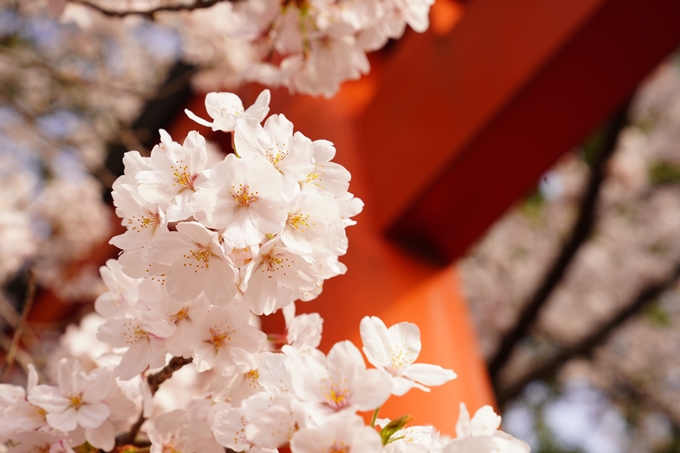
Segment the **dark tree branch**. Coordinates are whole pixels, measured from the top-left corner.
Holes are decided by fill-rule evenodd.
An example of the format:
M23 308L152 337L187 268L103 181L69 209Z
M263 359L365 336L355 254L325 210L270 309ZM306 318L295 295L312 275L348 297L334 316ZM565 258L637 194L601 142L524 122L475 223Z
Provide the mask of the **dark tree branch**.
M190 363L194 360L191 358L173 357L165 367L160 371L152 375L148 376L147 380L152 396L156 393L162 383L166 380L172 377L173 373L181 368L185 365ZM146 419L145 418L142 411L138 419L128 432L118 437L116 443L117 446L133 444L142 425Z
M499 372L507 362L518 342L527 335L530 328L549 299L553 291L562 279L578 250L591 234L595 221L595 214L600 188L606 176L606 166L609 159L615 151L618 135L627 122L628 103L614 117L603 138L603 142L595 161L592 166L590 180L582 202L578 219L575 225L570 238L564 245L560 254L545 277L544 281L521 311L517 320L512 329L503 335L498 350L488 363L488 369L495 388L498 384L497 379Z
M31 269L29 269L29 277L27 291L25 297L21 316L15 329L11 344L8 349L6 357L0 375L0 382L4 382L14 362L14 360L18 350L18 346L30 311L35 300L36 287L35 272Z
M164 5L144 10L110 10L102 7L97 4L87 0L68 0L69 2L86 6L110 17L117 17L119 18L132 15L137 15L152 18L157 13L163 11L190 11L212 7L216 4L224 2L236 2L240 0L197 0L193 3L189 4L184 4Z
M655 300L665 291L675 284L680 277L680 261L668 277L661 281L644 288L622 309L607 322L599 326L575 344L563 348L556 354L527 372L508 386L497 390L498 402L500 406L519 394L526 385L535 380L545 379L555 374L563 365L576 356L586 356L592 353L595 348L603 344L617 329L634 316L649 303Z
M155 394L158 389L163 382L171 377L174 372L180 369L185 365L190 363L194 360L191 358L173 357L165 367L160 371L152 375L148 376L147 381L149 385L152 395Z

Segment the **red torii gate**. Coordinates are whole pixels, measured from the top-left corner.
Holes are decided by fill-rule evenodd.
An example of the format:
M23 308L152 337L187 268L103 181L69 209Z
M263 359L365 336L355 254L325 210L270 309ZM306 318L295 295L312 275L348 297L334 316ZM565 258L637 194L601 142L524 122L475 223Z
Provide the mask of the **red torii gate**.
M420 325L424 350L418 361L438 364L460 373L458 379L427 394L415 390L388 403L381 415L393 418L408 412L421 424L433 424L446 433L454 434L458 401L465 401L472 412L484 404L493 404L493 395L453 263L503 211L532 187L544 171L628 98L643 77L680 43L680 2L669 0L479 0L467 2L463 16L460 5L449 0L438 0L433 9L433 29L422 35L409 32L393 51L372 56L372 74L359 81L346 84L332 101L289 95L280 89L273 93L272 112L283 112L307 137L333 140L338 150L337 160L351 171L353 178L350 190L366 202L366 208L348 232L351 246L343 261L349 268L347 275L330 280L318 300L298 306L300 310L317 311L325 318L323 348L347 337L359 345L358 321L365 315L379 315L388 325L406 320ZM212 132L193 123L181 114L169 129L176 138L196 128L211 139ZM33 321L43 320L50 310L48 294L34 310ZM253 101L259 89L248 87L241 93L246 105ZM204 112L202 95L186 106L197 113ZM265 328L281 330L280 319L265 319ZM408 247L418 249L429 261L405 252Z

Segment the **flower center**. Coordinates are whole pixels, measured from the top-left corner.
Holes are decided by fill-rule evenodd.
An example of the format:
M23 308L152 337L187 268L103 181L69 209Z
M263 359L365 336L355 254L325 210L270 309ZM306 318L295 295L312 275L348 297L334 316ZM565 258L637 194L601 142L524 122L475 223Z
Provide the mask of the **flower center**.
M271 147L267 152L267 158L274 167L278 169L278 165L286 158L288 154L288 150L277 149L275 153Z
M414 351L402 345L398 345L394 346L390 346L389 348L391 359L391 363L388 370L391 374L395 375L399 375L402 368L414 362L417 357Z
M188 266L197 268L193 271L198 273L198 269L208 269L210 260L212 254L209 248L204 248L199 250L194 250L190 249L188 255L184 253L183 257L189 261L188 263L184 263L184 267Z
M173 315L171 319L176 324L182 321L189 319L188 312L188 307L183 307L183 308Z
M256 385L259 378L259 371L255 369L256 370L251 370L246 373L245 372L245 377L248 382L249 385Z
M321 189L325 187L320 184L321 180L321 175L324 175L323 165L316 164L314 169L315 170L306 177L306 182L315 186Z
M229 332L222 332L218 327L214 326L209 329L211 337L207 342L212 343L215 349L215 352L217 352L224 346L226 342L231 340ZM226 327L229 329L229 326Z
M345 443L341 441L341 442L333 444L328 451L328 453L349 453L350 449L349 450L349 446L345 445Z
M308 221L311 215L298 214L294 216L289 216L288 221L287 219L287 224L290 225L297 230L301 232L305 232L304 228L310 229Z
M329 407L336 411L344 408L350 405L350 389L346 386L332 382L330 386L326 387L327 391L325 395L326 403Z
M251 193L248 185L239 184L238 190L233 184L230 192L231 196L239 207L246 207L253 203L257 201L257 196L259 192L256 191L253 195Z
M276 255L269 254L262 257L264 268L269 272L273 272L278 270L283 267L283 259Z
M175 183L172 185L178 186L189 189L195 191L193 184L195 178L189 173L187 165L182 165L183 160L179 162L175 162L177 166L171 166L171 169L175 178Z
M78 409L82 406L82 402L83 403L81 394L73 394L67 398L69 399L69 400L72 407L73 407L77 410Z

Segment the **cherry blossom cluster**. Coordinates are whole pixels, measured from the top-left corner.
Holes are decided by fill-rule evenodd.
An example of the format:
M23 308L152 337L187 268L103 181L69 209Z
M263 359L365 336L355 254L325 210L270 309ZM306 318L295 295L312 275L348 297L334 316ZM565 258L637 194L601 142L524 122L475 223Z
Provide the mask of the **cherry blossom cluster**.
M305 138L283 115L268 116L269 92L265 89L249 109L232 93L210 93L205 100L211 122L187 111L191 118L216 130L233 133L233 153L210 163L204 137L194 131L180 145L162 130L160 143L147 158L134 151L124 155L125 173L113 185L113 200L126 231L110 241L124 251L117 260L109 260L100 272L108 290L95 300L95 314L85 318L79 332L69 331L63 340L64 348L48 382L42 384L35 368L31 367L26 388L0 383L0 440L8 453L84 453L92 450L164 453L236 452L273 453L286 446L294 453L328 452L399 452L414 449L435 452L527 452L529 446L497 430L501 419L485 406L471 420L463 405L455 439L444 438L431 427L407 427L408 415L391 420L377 418L379 409L391 395L400 396L415 388L425 391L454 379L457 374L434 364L415 363L421 351L420 330L408 321L388 327L378 317L365 317L359 326L364 352L348 340L336 343L326 355L319 350L323 321L317 313L296 315L295 300L310 300L320 293L324 280L345 272L338 259L348 249L345 229L364 206L348 192L350 173L332 160L335 150L330 142ZM266 335L259 327L259 315L269 315L281 309L286 323L285 333ZM183 373L189 373L189 381L171 386ZM164 399L161 384L167 381L172 391ZM357 412L373 415L370 425Z
M123 15L144 11L157 11L154 17L162 23L171 25L183 36L185 58L203 69L196 81L205 89L232 87L244 81L255 81L271 87L284 86L295 92L330 97L334 95L343 81L357 79L371 70L366 53L381 49L389 39L400 39L408 25L417 32L424 32L429 26L429 10L435 0L248 0L219 2L207 8L201 7L185 14L163 13L158 1L140 0L131 3L112 0L92 0L91 3L102 9ZM79 23L95 11L75 1L52 0L53 10L63 14L64 20L73 20Z
M192 378L171 389L173 405L165 407L141 375L126 381L115 377L115 349L95 357L101 350L101 328L107 321L97 315L86 318L86 323L100 326L99 335L84 325L79 333L66 335L71 354L85 339L92 348L86 348L88 357L63 357L56 366L56 385L40 384L35 368L30 366L27 388L0 383L0 439L7 453L71 453L97 449L108 451L119 448L132 452L143 451L150 442L150 452L221 453L225 447L233 451L275 453L283 446L295 453L329 451L389 453L411 451L452 453L461 452L529 452L529 445L498 430L500 419L489 406L482 407L471 420L465 405L461 404L455 440L442 435L432 426L406 426L410 419L406 416L391 420L377 418L379 409L391 395L400 396L415 387L425 391L454 379L454 372L435 365L416 363L421 347L419 327L406 321L387 328L378 317L364 317L360 326L364 355L373 368L367 368L360 350L350 341L337 342L327 355L316 349L321 340L322 320L317 314L294 315L294 304L285 307L286 333L278 340L262 341L255 335L249 339L224 336L222 344L209 343L203 354L223 362L228 355L244 355L238 346L248 341L259 346L253 348L251 365L228 373L216 368L202 370L207 362L180 370L189 372ZM357 412L374 413L369 425ZM224 320L215 319L213 325L224 326Z
M397 39L402 36L407 24L417 32L424 32L429 26L428 13L433 0L343 0L337 1L315 0L250 0L218 6L221 14L217 15L217 8L199 12L194 21L206 24L213 32L211 40L197 38L196 43L214 42L216 36L224 35L224 46L212 55L211 62L220 61L219 54L228 52L239 80L256 81L271 86L286 86L292 91L315 95L333 96L343 81L357 79L371 70L366 53L381 49L389 39ZM214 21L216 27L209 27Z

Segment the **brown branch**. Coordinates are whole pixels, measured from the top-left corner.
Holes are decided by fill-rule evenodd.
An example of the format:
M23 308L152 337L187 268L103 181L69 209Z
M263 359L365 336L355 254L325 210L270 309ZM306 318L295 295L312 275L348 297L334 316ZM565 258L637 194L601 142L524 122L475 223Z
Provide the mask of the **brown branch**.
M645 385L641 382L637 381L630 376L615 363L605 363L606 371L617 381L614 383L615 387L609 392L612 399L622 401L630 400L654 410L661 412L668 417L675 428L680 428L680 419L676 406L673 402L658 396Z
M157 13L163 11L175 12L180 11L190 11L212 7L216 4L224 2L236 2L241 0L198 0L191 4L183 4L165 5L145 10L123 10L119 11L109 10L87 0L67 0L71 3L84 5L105 15L111 17L117 17L119 18L131 15L137 15L152 18Z
M165 367L160 372L147 376L147 380L152 396L156 393L162 383L171 377L174 372L180 369L185 365L190 363L194 360L191 358L173 357ZM118 437L116 443L118 445L127 445L133 443L142 425L146 419L144 416L142 411L139 418L130 429L130 431Z
M34 362L32 356L25 351L20 349L16 351L14 356L16 361L21 367L24 372L28 375L28 365ZM12 343L12 339L4 334L0 332L0 347L7 352L9 351Z
M595 348L603 344L617 329L634 316L649 303L657 299L662 293L670 288L680 277L680 261L668 277L661 281L643 288L636 296L608 321L598 327L575 344L563 348L556 354L525 373L507 387L497 390L498 404L502 405L519 394L526 385L533 381L547 378L555 374L566 362L575 357L591 354Z
M564 245L558 257L529 302L523 307L513 328L502 336L499 349L488 363L489 374L496 388L498 385L497 380L499 372L507 362L518 342L528 334L530 328L549 299L552 293L562 279L578 250L591 234L595 221L595 213L599 196L600 188L606 176L606 166L609 159L615 150L618 136L626 123L628 108L628 102L613 118L610 126L606 130L602 145L595 161L592 166L591 174L587 189L584 195L577 221L574 227L570 238Z
M36 278L33 270L29 268L29 279L21 316L15 329L11 344L9 346L5 360L0 375L0 382L4 382L14 362L19 342L21 338L27 318L35 300L36 286Z

